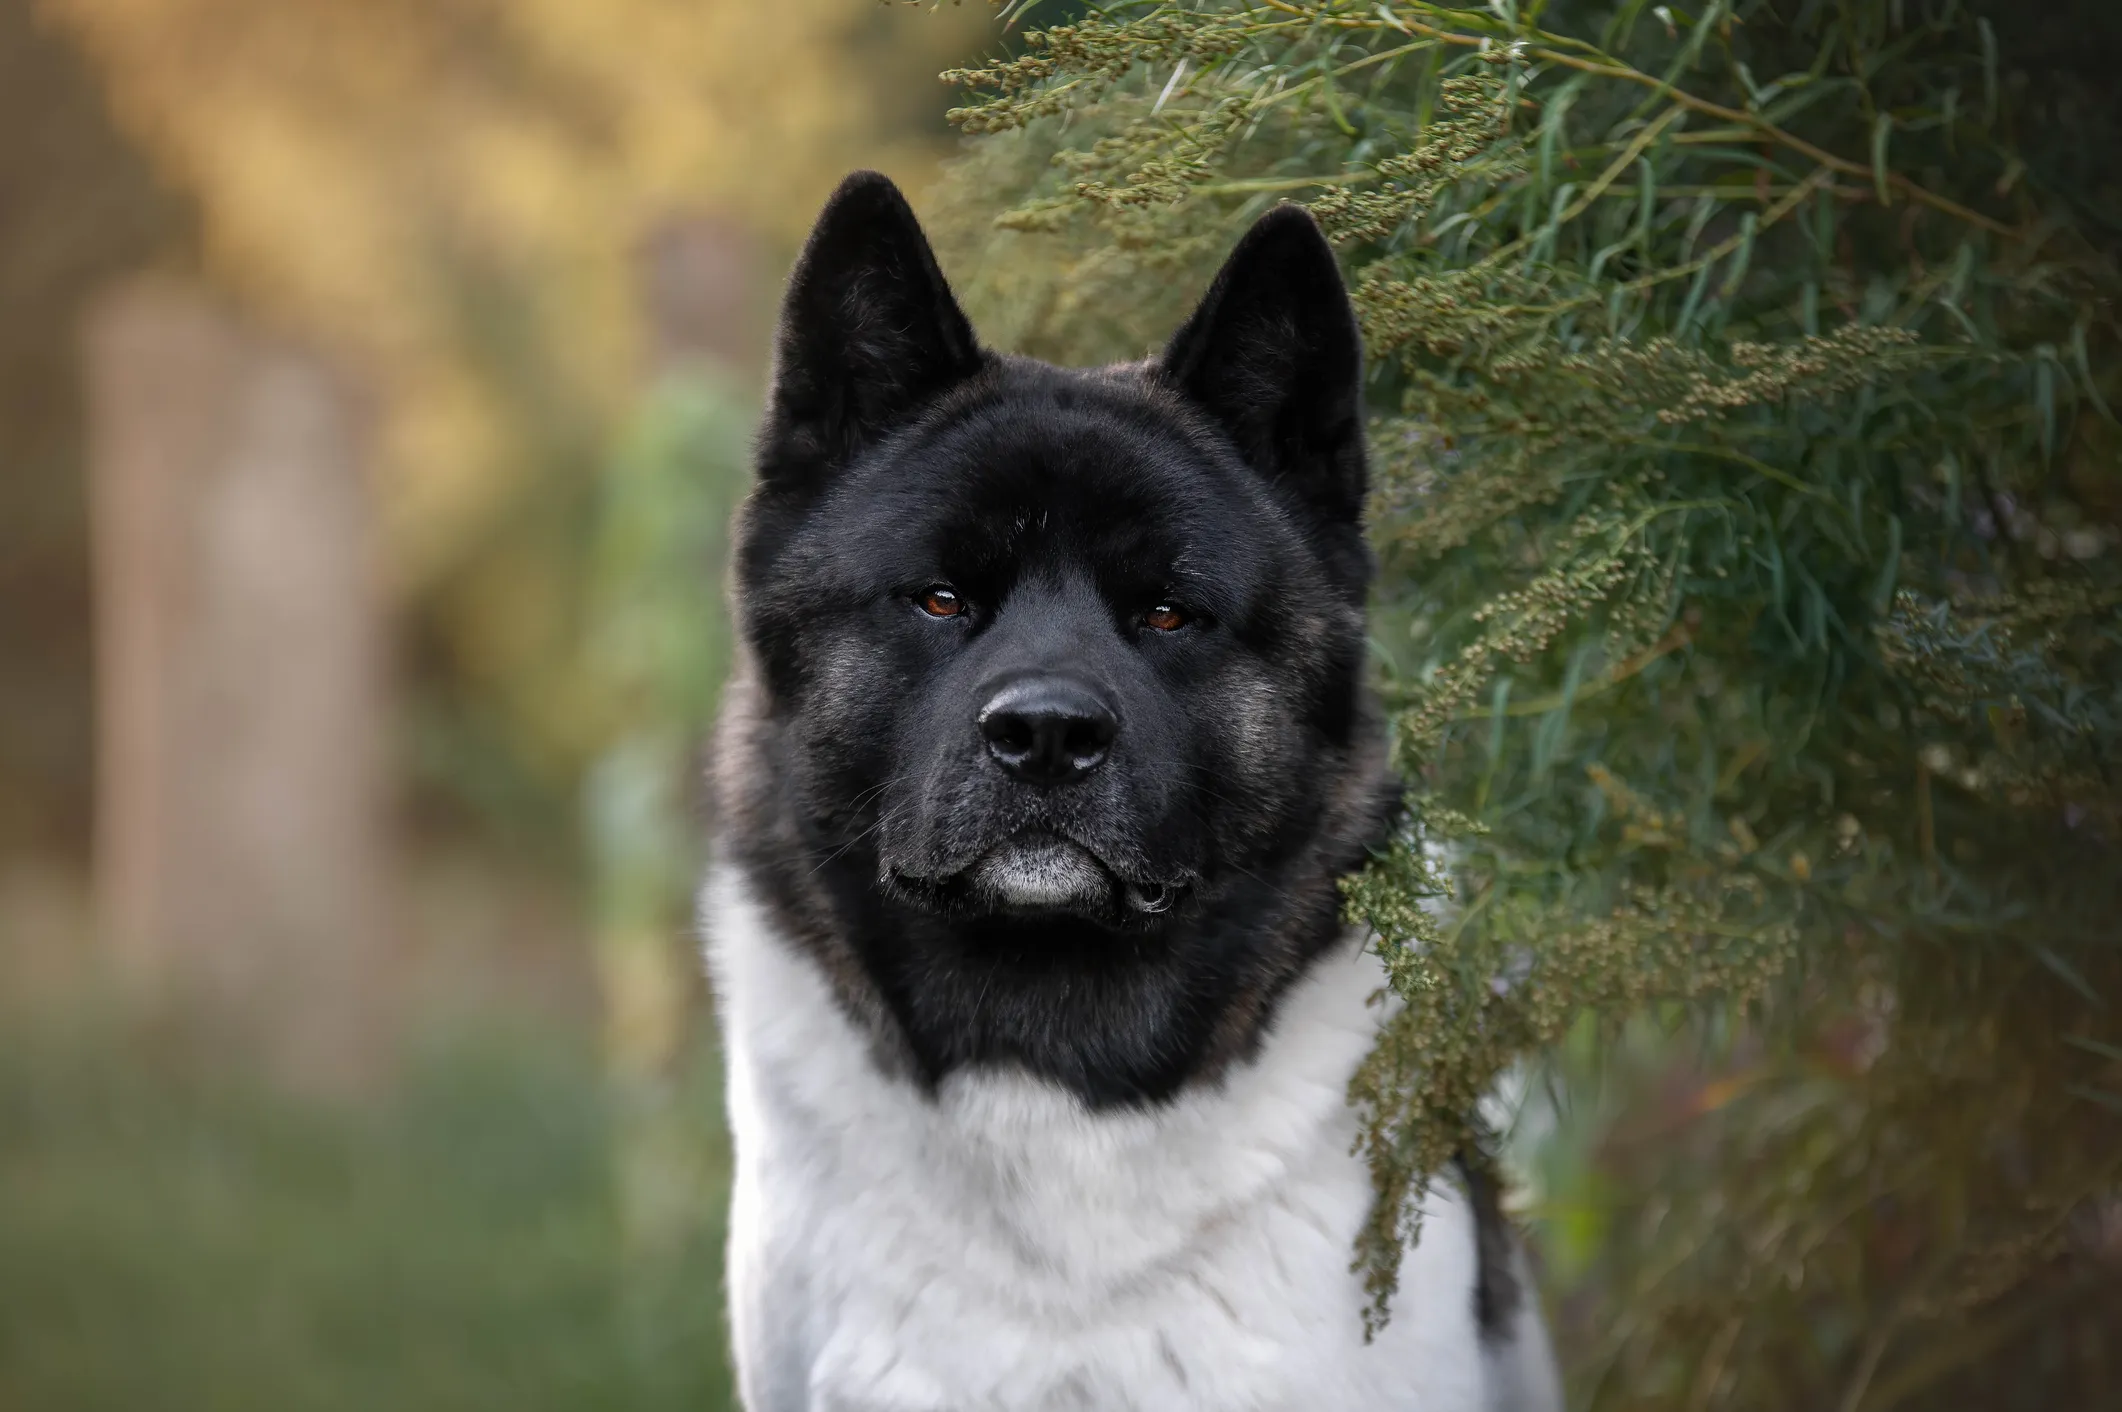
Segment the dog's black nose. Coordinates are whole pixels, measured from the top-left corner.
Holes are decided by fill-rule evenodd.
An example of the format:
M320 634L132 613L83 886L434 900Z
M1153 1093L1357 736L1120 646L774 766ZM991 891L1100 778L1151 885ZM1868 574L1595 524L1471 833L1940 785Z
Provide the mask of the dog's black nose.
M1011 773L1033 784L1050 785L1068 783L1086 775L1103 763L1118 729L1118 719L1101 698L1087 687L1065 678L1041 677L1011 683L990 700L980 713L979 726L991 754Z

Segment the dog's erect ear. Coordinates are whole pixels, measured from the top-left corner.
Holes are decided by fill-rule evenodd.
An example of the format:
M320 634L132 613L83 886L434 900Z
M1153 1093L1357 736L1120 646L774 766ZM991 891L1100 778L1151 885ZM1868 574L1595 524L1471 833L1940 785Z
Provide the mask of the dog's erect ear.
M1160 366L1163 377L1216 418L1254 467L1333 523L1354 524L1360 519L1365 493L1361 336L1331 248L1307 211L1285 204L1262 216L1236 246L1194 313L1167 346Z
M808 491L875 439L982 365L984 358L969 323L952 296L911 208L891 180L873 171L850 175L827 201L791 277L781 316L769 413L761 438L759 464L761 483L773 490Z

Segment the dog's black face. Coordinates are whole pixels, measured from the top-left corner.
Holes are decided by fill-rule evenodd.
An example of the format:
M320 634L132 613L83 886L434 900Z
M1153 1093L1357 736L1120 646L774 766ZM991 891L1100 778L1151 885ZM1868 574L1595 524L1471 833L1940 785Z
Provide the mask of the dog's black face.
M882 177L856 176L830 203L791 282L757 488L743 523L737 570L751 674L726 729L722 836L787 924L826 966L848 1004L930 1082L962 1064L1020 1063L1099 1102L1158 1098L1244 1049L1267 1021L1276 995L1337 932L1335 877L1361 859L1389 807L1376 721L1361 686L1364 649L1360 344L1330 249L1301 210L1271 212L1248 235L1160 361L1079 373L981 351L901 196Z

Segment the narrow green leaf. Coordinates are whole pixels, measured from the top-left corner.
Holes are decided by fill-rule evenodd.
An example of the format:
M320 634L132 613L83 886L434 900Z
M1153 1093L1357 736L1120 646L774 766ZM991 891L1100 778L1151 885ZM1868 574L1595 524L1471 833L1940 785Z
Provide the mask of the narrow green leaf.
M2035 407L2040 433L2040 444L2043 461L2053 460L2056 431L2056 408L2055 363L2052 349L2045 344L2038 352L2035 367Z
M1883 616L1891 604L1896 585L1903 543L1902 521L1898 515L1889 515L1888 543L1881 560L1878 576L1875 580L1871 596L1871 606L1875 615Z
M1475 791L1474 812L1477 816L1486 813L1494 781L1502 756L1508 728L1507 706L1513 681L1507 674L1497 678L1491 692L1491 721L1485 753L1485 764Z
M2065 1043L2116 1062L2122 1062L2122 1047L2078 1035L2067 1035L2063 1038Z
M1680 254L1680 260L1683 264L1693 259L1694 246L1702 231L1718 206L1717 198L1708 194L1698 196L1691 211Z
M1564 85L1548 99L1543 110L1537 146L1538 187L1543 190L1551 189L1554 181L1554 157L1558 146L1566 144L1568 111L1585 80L1580 79Z
M1528 267L1535 266L1552 258L1563 214L1575 189L1574 183L1565 183L1553 196L1548 217L1528 249L1526 262Z
M2071 1084L2065 1086L2065 1091L2075 1096L2092 1102L2122 1116L2122 1096L2078 1084Z
M2098 1008L2105 1010L2106 1004L2080 971L2062 956L2045 946L2035 943L2031 948L2038 959L2054 974L2082 997Z
M1731 268L1720 288L1720 296L1728 301L1736 295L1748 271L1753 250L1758 221L1757 213L1749 211L1742 216L1739 248L1733 255Z
M1996 37L1992 26L1985 16L1976 20L1981 43L1984 86L1983 121L1985 127L1994 127L1997 115L1998 95L1998 59Z
M1953 263L1943 295L1951 304L1956 305L1964 298L1974 267L1975 251L1970 243L1963 240L1956 250Z
M2078 374L2087 397L2104 418L2111 422L2116 420L2101 392L2089 361L2086 344L2086 334L2091 315L2088 310L2074 323L2071 336L2071 349Z
M1633 240L1647 255L1652 231L1658 185L1655 172L1648 158L1639 158L1637 163L1638 183L1638 218Z
M1627 0L1617 10L1606 26L1601 36L1601 46L1610 51L1626 45L1632 37L1635 26L1641 14L1649 4L1649 0Z
M1823 190L1815 200L1812 225L1812 243L1816 252L1823 260L1832 261L1835 257L1835 240L1838 214L1833 193Z
M1348 118L1341 105L1330 68L1323 73L1320 91L1324 105L1330 120L1345 137L1358 136L1358 131ZM1179 70L1175 70L1174 81L1179 77ZM1164 100L1160 97L1159 106Z
M1871 136L1871 162L1876 196L1882 206L1891 205L1891 199L1887 161L1888 146L1894 120L1890 114L1882 112L1875 119Z
M1675 337L1686 339L1715 267L1713 262L1704 265L1693 280L1675 325Z

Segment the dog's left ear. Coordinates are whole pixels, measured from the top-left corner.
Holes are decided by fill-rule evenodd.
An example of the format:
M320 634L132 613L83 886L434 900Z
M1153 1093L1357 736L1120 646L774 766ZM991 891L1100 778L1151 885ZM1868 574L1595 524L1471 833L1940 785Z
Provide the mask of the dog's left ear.
M984 364L986 358L942 275L920 225L902 194L889 179L875 172L857 172L844 180L823 209L790 280L778 333L773 386L759 453L760 481L768 491L814 492L859 452Z
M1358 523L1367 489L1363 435L1361 336L1331 248L1308 211L1285 204L1262 216L1236 246L1192 316L1173 338L1160 361L1161 376L1216 418L1254 468L1333 524Z

